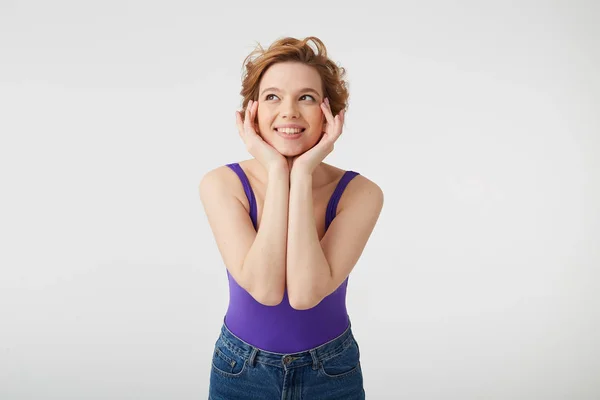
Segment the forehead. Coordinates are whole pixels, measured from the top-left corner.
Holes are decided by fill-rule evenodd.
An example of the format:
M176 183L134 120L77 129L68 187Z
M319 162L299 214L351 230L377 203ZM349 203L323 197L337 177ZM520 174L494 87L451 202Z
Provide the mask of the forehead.
M269 67L265 72L260 83L260 88L270 87L273 86L285 91L294 91L303 88L311 87L320 93L322 85L321 78L319 74L315 68L298 62L283 62L277 63Z

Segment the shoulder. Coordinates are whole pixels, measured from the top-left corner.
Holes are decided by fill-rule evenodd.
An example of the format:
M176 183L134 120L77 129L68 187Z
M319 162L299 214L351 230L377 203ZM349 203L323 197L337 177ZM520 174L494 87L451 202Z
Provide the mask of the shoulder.
M233 196L237 198L243 203L248 203L240 180L236 173L231 168L226 165L222 165L207 172L203 175L199 184L199 189L200 195L203 200L211 198L221 198L225 196Z
M360 174L358 174L349 182L340 200L338 207L339 212L345 209L352 208L360 208L368 210L378 214L381 209L382 209L384 201L384 193L380 186L370 179Z
M212 190L220 190L228 188L234 177L234 173L228 166L224 165L213 169L205 173L202 177L199 185L201 191Z

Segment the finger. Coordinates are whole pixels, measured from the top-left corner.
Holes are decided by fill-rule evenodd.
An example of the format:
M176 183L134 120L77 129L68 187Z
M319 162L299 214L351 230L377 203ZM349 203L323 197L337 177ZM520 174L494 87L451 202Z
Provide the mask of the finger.
M321 103L321 109L322 109L327 121L327 123L333 125L334 123L334 118L331 111L328 101L323 101L325 102Z
M249 100L249 102L247 104L244 117L244 122L249 117L252 105L252 100Z
M252 109L254 105L254 101L250 100L247 107L244 122L244 127L246 132L249 133L254 133L254 131L252 125Z
M342 129L345 116L345 110L341 110L337 116L338 118L338 129L340 130L340 134Z
M343 111L336 115L334 119L334 124L332 132L332 139L335 140L341 135L343 123Z
M328 124L333 124L334 120L332 119L334 118L331 111L330 107L327 102L323 102L322 104L321 102L321 108Z
M236 123L238 130L239 135L242 137L243 137L244 129L243 123L240 111L236 111Z
M343 125L345 119L345 115L346 113L344 109L342 110L341 110L339 114L338 114L340 118L340 126L344 126Z
M343 111L342 111L337 115L335 116L334 121L333 127L329 132L327 136L329 142L333 145L338 138L339 138L342 132L343 116Z
M248 120L249 110L251 105L251 101L249 101L246 106L246 107L243 118L244 125L245 125L247 118Z
M252 105L251 114L251 121L250 121L254 131L256 131L256 124L255 124L257 113L258 105L258 101L254 101Z

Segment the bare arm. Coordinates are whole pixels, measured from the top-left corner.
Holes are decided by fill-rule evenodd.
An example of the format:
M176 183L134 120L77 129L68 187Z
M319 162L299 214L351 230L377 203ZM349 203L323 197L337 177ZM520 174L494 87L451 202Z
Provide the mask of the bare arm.
M287 250L287 287L290 303L293 308L303 310L314 307L339 287L353 269L364 249L381 211L383 204L383 193L377 185L361 176L357 176L345 191L346 205L342 207L320 242L313 217L312 178L310 174L292 174L290 194L289 227Z
M313 216L314 212L312 192L312 175L307 174L302 176L296 175L291 179L289 218L289 228L287 250L287 278L288 294L291 306L296 309L307 309L312 307L313 299L320 297L319 293L324 292L324 288L331 279L331 270L325 257L320 244Z
M207 173L200 184L200 194L202 202L221 255L228 270L238 284L260 303L266 305L276 305L280 303L284 294L286 274L286 256L287 218L289 194L289 174L285 168L271 168L268 172L268 181L264 206L259 228L255 231L247 211L239 199L231 190L233 179L239 179L222 167Z

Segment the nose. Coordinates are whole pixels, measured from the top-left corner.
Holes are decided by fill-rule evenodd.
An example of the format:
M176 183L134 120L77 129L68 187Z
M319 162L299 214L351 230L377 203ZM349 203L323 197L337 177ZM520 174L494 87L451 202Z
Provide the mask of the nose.
M292 100L289 100L283 103L281 113L282 111L282 116L288 118L298 118L299 115L296 103Z

